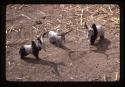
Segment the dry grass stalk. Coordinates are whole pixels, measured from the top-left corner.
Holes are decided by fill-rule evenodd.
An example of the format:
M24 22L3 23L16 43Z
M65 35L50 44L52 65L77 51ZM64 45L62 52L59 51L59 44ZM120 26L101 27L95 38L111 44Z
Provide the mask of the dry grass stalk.
M104 74L103 78L105 82L106 80L106 76Z
M6 31L6 35L8 33L7 29Z
M118 72L116 72L116 75L115 80L118 80Z
M85 11L85 10L89 12L89 8L90 9L94 7L94 5L90 6L86 5L88 6L84 7L83 11Z
M77 31L85 33L83 32L85 31L78 29L76 29Z
M32 26L33 29L38 30L36 27Z
M101 20L105 22L107 21L102 18L105 18L107 16L101 16L97 18L96 21L99 21Z
M17 5L12 5L11 8L15 7Z
M119 60L115 61L120 64L120 61Z
M32 6L26 5L24 6L30 7Z
M22 41L16 41L16 42L15 41L10 43L8 42L8 43L6 43L6 46L20 45L20 44L23 44L26 43L27 41L29 41L28 39L26 39ZM14 42L15 42L15 43Z
M24 14L21 14L21 16L23 16L27 18L27 19L31 19L31 18Z
M88 17L89 21L93 21L94 19L93 15L92 15ZM89 20L89 18L90 18L90 19Z
M8 64L10 65L11 64L9 60Z
M12 5L11 8L17 9L17 5Z
M20 6L19 9L23 9L21 8L25 5L24 4Z
M61 23L61 20L57 19L58 22Z
M9 46L6 46L7 49Z
M118 24L119 20L119 18L112 17L111 20L117 24Z
M18 31L20 32L21 30L19 27Z
M61 25L60 23L58 26L53 29L58 29Z
M12 30L16 32L17 32L19 31L13 28Z
M71 77L69 78L73 80L75 78Z
M98 11L99 13L99 9L95 10L93 14L91 16L95 15Z
M103 9L107 15L112 16L114 15L113 11L111 12L110 10L110 12L104 8Z
M44 11L38 10L38 12L42 15L46 15L46 13L42 12Z
M14 25L12 26L7 30L6 31L6 35L9 31L9 33L12 31L19 32L19 30L16 30L14 27Z
M101 6L101 10L105 13L107 13L107 15L113 15L112 9L109 13L108 9L107 11L106 8L102 8ZM109 7L109 9L110 9L110 8Z
M8 32L11 32L14 26L13 24L8 30Z
M6 44L10 43L10 41L6 41Z
M109 6L109 9L112 14L113 14L113 11L111 10L111 6Z
M81 11L81 20L80 24L82 25L82 24L83 18L82 20L83 14L83 8Z
M88 9L88 5L86 8L87 12L89 8Z

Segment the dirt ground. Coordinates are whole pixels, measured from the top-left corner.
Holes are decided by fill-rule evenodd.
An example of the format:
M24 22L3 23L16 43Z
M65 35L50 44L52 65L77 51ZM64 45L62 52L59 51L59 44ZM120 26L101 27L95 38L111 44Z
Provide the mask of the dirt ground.
M119 6L115 5L104 5L99 4L91 5L85 4L81 5L75 4L76 5L70 4L53 5L47 4L38 5L22 4L11 4L6 6L6 80L11 81L114 81L119 80L120 76L120 36L119 38L120 32L120 11ZM19 53L19 49L22 45L26 44L30 44L32 40L36 39L36 36L46 31L51 30L55 30L60 29L63 33L73 28L73 31L69 33L66 37L66 42L64 45L68 48L74 51L69 57L69 51L54 46L46 41L46 46L47 52L43 51L44 50L40 51L39 56L41 60L36 60L33 55L28 55L26 59L21 59ZM101 43L98 39L95 46L90 46L87 37L87 32L84 28L84 22L87 22L88 25L91 25L94 21L96 24L100 24L104 27L105 33L105 40ZM82 12L83 9L83 14Z

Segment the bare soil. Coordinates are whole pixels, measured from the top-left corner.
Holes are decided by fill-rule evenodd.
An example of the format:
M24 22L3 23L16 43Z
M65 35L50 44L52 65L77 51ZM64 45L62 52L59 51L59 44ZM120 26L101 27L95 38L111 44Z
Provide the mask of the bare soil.
M91 5L86 4L80 5L76 4L76 5L69 4L53 5L48 4L36 5L25 4L21 5L18 4L12 5L11 4L6 6L6 79L9 81L114 81L119 80L120 76L120 19L120 13L119 6L115 5L104 5L99 4ZM65 46L74 52L69 56L69 51L54 46L46 41L46 46L47 52L43 51L44 50L40 51L39 56L41 60L36 60L33 55L28 55L23 61L20 57L19 53L19 49L22 45L26 44L30 44L32 40L36 39L36 36L46 31L51 30L55 30L60 29L63 33L73 28L73 31L66 36L66 41ZM87 37L87 32L84 28L84 22L87 22L90 26L94 21L96 24L100 24L104 27L105 33L105 40L101 42L98 39L95 46L90 46ZM82 14L83 9L83 16Z

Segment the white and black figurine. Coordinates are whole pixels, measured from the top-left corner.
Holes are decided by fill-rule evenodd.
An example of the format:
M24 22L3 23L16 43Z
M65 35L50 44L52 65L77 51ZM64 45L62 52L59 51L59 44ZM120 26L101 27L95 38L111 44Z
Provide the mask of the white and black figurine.
M65 41L65 38L66 34L67 34L73 30L71 30L67 32L59 33L58 31L54 32L56 31L51 31L45 32L43 35L43 39L45 37L49 38L50 43L57 46L58 47L62 46Z
M104 30L101 25L97 25L93 23L91 27L89 25L88 27L85 21L85 28L88 29L88 39L90 40L90 44L93 45L94 45L95 40L96 40L99 36L101 41L102 40L104 39Z
M35 59L39 59L39 55L38 57L39 53L39 50L40 52L42 48L45 52L46 51L45 46L43 40L43 38L41 37L37 37L37 40L33 41L32 40L30 45L25 45L21 46L21 47L19 51L19 55L20 53L21 58L23 58L28 55L31 54L32 54L37 58Z

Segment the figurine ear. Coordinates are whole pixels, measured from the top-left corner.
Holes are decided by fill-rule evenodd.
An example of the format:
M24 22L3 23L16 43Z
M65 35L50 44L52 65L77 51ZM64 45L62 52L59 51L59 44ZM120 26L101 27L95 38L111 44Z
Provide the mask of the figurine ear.
M37 40L40 40L40 37L37 37Z
M42 36L44 38L48 33L49 32L44 32Z
M34 41L30 41L32 42L32 47L35 48L36 48L36 45Z
M84 27L87 29L88 29L88 27L85 21Z
M96 28L96 26L93 22L92 27L92 28Z

